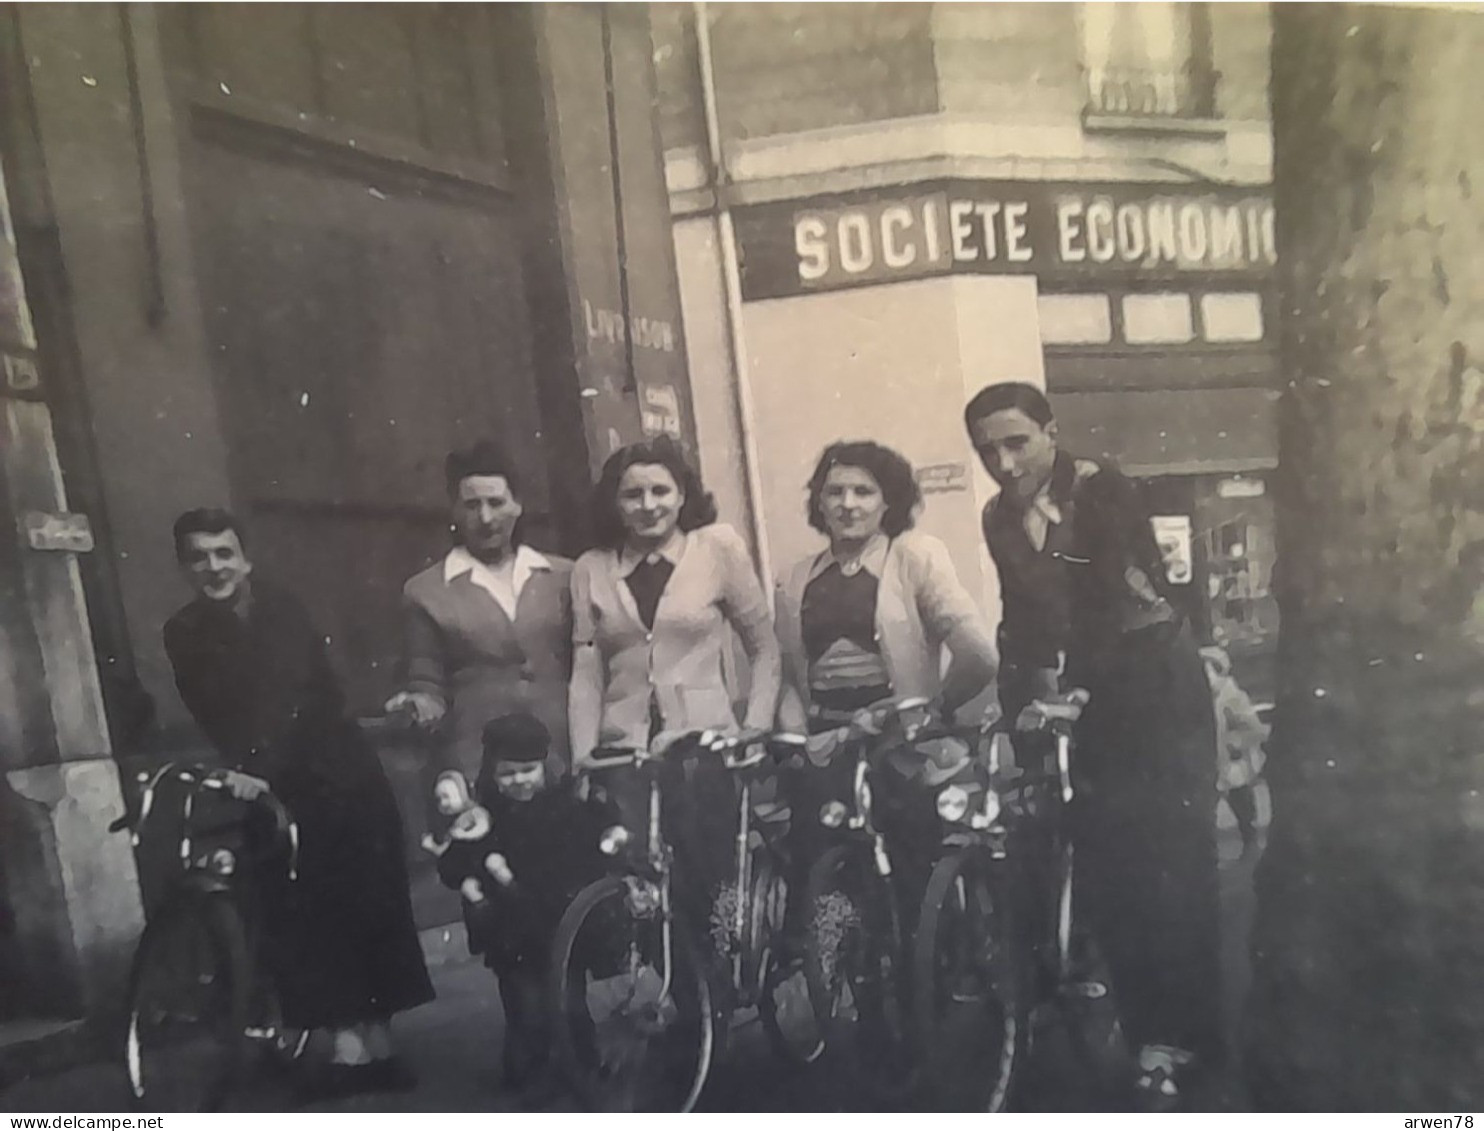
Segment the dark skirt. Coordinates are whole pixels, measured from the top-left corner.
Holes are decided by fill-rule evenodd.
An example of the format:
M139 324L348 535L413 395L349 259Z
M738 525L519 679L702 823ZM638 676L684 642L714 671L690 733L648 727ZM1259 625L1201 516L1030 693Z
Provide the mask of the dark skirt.
M1073 833L1081 899L1108 961L1127 1034L1133 1044L1169 1044L1215 1059L1221 1054L1219 963L1219 899L1215 837L1215 727L1210 691L1189 630L1169 623L1125 635L1112 660L1088 680L1092 697L1076 731Z
M296 789L281 797L300 826L298 880L274 885L270 893L266 957L280 994L285 1022L304 1028L342 1027L384 1019L434 998L412 913L400 820L393 794L372 753L361 746L356 752L357 773L334 789Z

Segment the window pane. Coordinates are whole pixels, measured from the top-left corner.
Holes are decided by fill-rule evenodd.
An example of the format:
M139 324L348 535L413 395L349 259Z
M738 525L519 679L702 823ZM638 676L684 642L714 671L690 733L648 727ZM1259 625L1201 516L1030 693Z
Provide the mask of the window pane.
M1190 342L1194 336L1190 298L1187 294L1159 293L1125 296L1122 304L1126 341L1131 344L1165 344Z
M1214 112L1211 100L1214 77L1210 56L1208 17L1193 4L1165 2L1110 3L1101 0L1082 4L1083 48L1090 110L1094 113L1122 116L1208 116Z
M1112 336L1111 317L1108 296L1099 294L1054 294L1039 296L1038 302L1041 339L1044 344L1089 344L1110 342Z
M1253 342L1262 340L1264 330L1260 296L1255 293L1218 293L1203 295L1200 301L1205 340L1212 342Z

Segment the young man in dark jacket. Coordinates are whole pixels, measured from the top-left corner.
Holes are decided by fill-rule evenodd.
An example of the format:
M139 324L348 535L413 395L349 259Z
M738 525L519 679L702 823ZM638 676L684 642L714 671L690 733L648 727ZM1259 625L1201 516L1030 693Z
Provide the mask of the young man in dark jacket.
M1008 383L986 387L966 406L965 423L982 463L1002 490L983 512L983 535L1000 574L1003 601L1001 694L1006 713L1013 719L1030 700L1078 686L1091 694L1074 733L1077 789L1071 823L1088 915L1109 964L1126 1033L1139 1052L1140 1086L1153 1104L1174 1103L1197 1057L1208 1064L1220 1057L1218 909L1215 838L1215 726L1209 690L1190 629L1176 609L1149 519L1131 482L1113 467L1058 451L1056 423L1046 397L1030 384Z
M238 521L225 511L201 509L180 515L173 532L178 561L196 596L164 625L164 641L181 699L227 767L224 782L233 796L248 802L270 789L295 817L300 833L298 881L266 885L267 955L288 1024L331 1032L331 1062L304 1080L309 1096L412 1087L416 1082L406 1061L392 1055L389 1018L434 997L412 916L399 810L381 766L349 716L322 637L297 599L254 574Z

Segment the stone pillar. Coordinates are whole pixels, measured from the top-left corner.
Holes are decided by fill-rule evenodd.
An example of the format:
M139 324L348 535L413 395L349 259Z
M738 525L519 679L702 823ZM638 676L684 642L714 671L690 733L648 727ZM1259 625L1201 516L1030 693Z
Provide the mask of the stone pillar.
M74 507L88 512L97 548L82 569L120 758L129 758L128 693L140 686L154 698L162 728L173 736L191 734L162 645L160 627L187 595L178 580L169 530L176 515L190 506L231 504L227 457L190 238L178 118L169 96L154 5L141 2L98 9L68 4L17 6L0 28L0 112L11 183L10 199L44 366L45 394Z
M56 452L44 373L38 371L34 336L0 169L0 343L4 372L0 395L0 570L0 758L0 905L7 913L0 929L1 1012L11 1015L74 1014L116 1001L124 961L143 924L133 854L127 838L107 833L107 824L123 810L118 775L111 753L77 556L92 549L86 516L70 514Z
M1484 965L1478 957L1484 926L1484 494L1484 233L1478 215L1484 184L1484 137L1476 122L1484 97L1484 17L1439 9L1304 4L1274 6L1272 97L1285 377L1278 480L1281 612L1278 715L1268 768L1275 814L1270 846L1258 873L1248 1074L1259 1107L1283 1111L1478 1111L1484 1104Z
M527 269L546 418L580 424L588 449L585 465L564 451L551 471L555 490L567 489L579 513L586 514L589 477L617 447L665 431L693 445L694 431L668 196L654 112L653 48L646 6L545 4L499 6L502 95L511 163L528 216Z

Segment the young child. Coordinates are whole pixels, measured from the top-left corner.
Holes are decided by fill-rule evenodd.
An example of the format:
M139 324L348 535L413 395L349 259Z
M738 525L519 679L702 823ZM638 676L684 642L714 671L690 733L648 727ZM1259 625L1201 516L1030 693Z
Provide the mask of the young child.
M1269 733L1250 698L1231 674L1231 662L1225 648L1209 646L1200 650L1213 696L1217 728L1219 763L1218 788L1234 814L1242 839L1244 852L1250 852L1257 843L1255 788L1265 761L1263 746Z
M438 859L442 882L469 897L466 881L477 881L484 901L466 905L466 922L471 925L470 947L498 977L506 1021L503 1069L506 1085L514 1090L536 1082L546 1064L549 1042L545 997L550 946L561 915L580 888L602 875L607 861L598 847L602 833L615 819L601 803L580 800L571 784L549 783L545 770L551 736L541 722L530 714L516 713L492 720L483 731L483 761L473 797L489 814L489 831L471 852L446 852Z

